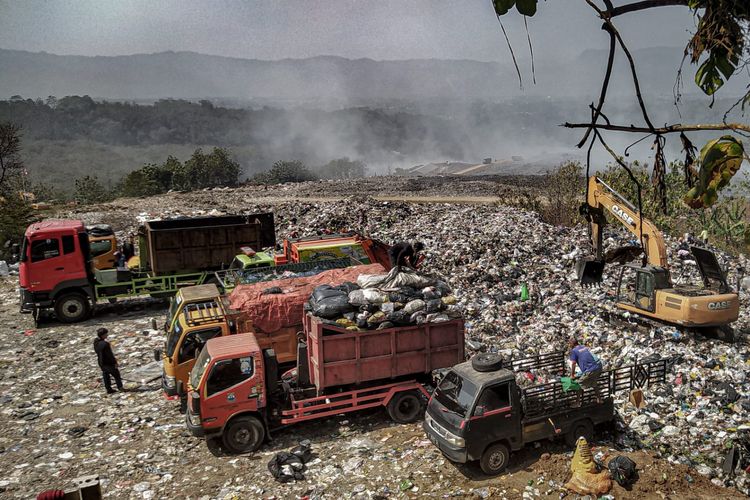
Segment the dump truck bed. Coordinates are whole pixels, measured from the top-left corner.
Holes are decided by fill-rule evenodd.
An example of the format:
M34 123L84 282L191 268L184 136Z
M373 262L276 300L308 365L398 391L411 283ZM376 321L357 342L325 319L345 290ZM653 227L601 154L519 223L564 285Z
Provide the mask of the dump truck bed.
M243 245L258 249L275 245L275 227L272 213L261 213L252 215L190 218L153 221L146 222L141 230L141 241L145 240L145 244L140 245L141 265L147 267L156 274L191 271L215 270L229 265Z
M310 380L319 391L336 386L351 385L430 373L432 370L450 367L464 360L464 324L462 320L406 326L380 330L355 332L323 323L319 318L306 313L304 320L304 327L309 353L308 357Z

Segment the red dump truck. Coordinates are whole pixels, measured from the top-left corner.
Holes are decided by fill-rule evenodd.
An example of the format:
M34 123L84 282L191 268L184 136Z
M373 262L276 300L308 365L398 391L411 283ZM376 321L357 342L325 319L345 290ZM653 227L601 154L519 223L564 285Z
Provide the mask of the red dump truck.
M431 371L449 367L464 360L464 325L462 320L408 326L372 331L351 331L324 323L320 319L308 314L304 319L304 339L297 348L297 368L278 378L276 356L272 349L261 349L254 334L233 335L209 340L199 356L190 376L186 425L193 435L210 439L219 438L225 450L232 453L244 453L258 449L270 433L285 426L374 407L385 407L393 421L404 423L418 419L424 409L432 382Z

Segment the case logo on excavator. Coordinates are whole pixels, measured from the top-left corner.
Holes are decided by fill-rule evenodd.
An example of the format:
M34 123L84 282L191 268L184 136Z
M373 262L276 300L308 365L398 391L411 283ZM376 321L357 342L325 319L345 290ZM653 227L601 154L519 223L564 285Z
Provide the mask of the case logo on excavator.
M712 302L708 303L708 309L711 310L721 310L726 309L730 307L730 301L719 301L717 302Z
M634 219L621 208L617 205L613 205L612 210L616 215L628 224L634 227L636 226Z

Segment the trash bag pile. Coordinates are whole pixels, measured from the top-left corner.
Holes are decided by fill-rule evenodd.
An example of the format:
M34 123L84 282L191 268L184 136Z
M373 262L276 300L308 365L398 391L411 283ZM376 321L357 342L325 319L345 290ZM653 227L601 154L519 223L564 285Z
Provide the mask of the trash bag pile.
M351 331L380 330L401 326L443 322L461 318L462 314L450 287L444 281L408 268L396 267L386 274L365 274L358 276L357 283L347 282L337 286L323 285L316 288L306 306L306 310L328 323Z
M303 440L289 452L278 452L268 463L268 469L272 476L280 483L285 483L305 479L304 472L306 469L306 463L313 459L314 456L311 448L311 444L309 440Z

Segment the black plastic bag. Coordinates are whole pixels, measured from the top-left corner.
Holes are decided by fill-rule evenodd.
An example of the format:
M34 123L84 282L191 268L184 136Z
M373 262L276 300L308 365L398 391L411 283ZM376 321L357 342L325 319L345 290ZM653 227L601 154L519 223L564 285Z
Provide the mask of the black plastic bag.
M315 288L312 294L312 299L317 302L319 302L324 299L339 296L344 296L348 295L345 291L335 289L329 285L322 285Z
M320 300L311 300L312 313L316 316L328 319L338 318L349 312L351 312L355 309L348 303L348 296L342 292L338 292L341 294L328 297Z
M613 479L621 486L625 487L631 485L638 479L638 475L635 462L629 458L621 455L613 458L609 461L608 468Z
M291 450L291 452L278 452L268 463L268 470L276 480L282 483L287 483L296 480L305 480L304 472L306 468L305 464L313 458L313 454L311 448L311 444L309 440L302 440L300 444Z

